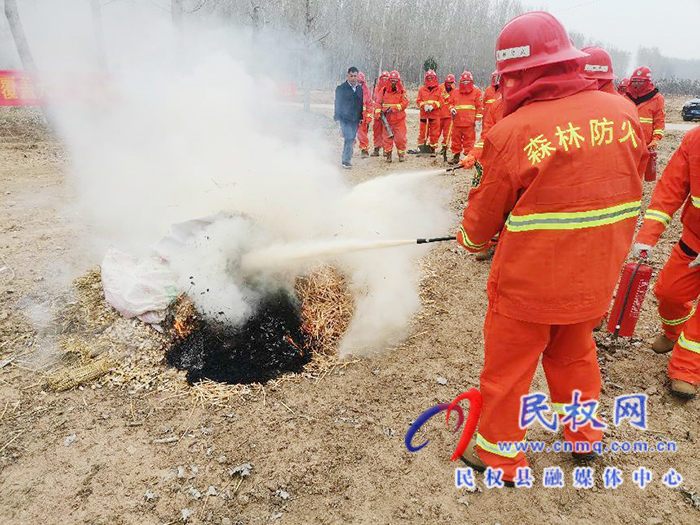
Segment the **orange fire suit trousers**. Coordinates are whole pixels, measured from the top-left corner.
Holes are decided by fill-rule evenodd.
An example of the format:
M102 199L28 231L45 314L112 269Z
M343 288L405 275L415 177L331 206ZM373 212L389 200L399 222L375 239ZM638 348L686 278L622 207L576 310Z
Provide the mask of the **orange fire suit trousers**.
M441 118L434 118L432 119L420 119L420 123L418 141L418 145L428 145L435 150L438 146L441 129Z
M357 137L359 144L360 150L368 150L369 146L369 139L368 135L369 127L369 122L364 120L360 122L357 133Z
M474 145L476 138L475 126L462 127L464 126L454 126L452 130L451 149L452 154L455 155L461 153L468 154Z
M405 118L395 120L387 116L388 121L394 135L392 139L384 132L384 151L386 155L392 152L394 144L396 145L397 153L404 156L407 142L407 131Z
M601 380L592 330L600 323L600 317L572 325L556 325L538 324L516 320L494 312L489 308L486 317L484 330L485 350L485 361L480 380L480 390L483 397L483 407L477 433L477 454L490 467L503 469L503 479L514 480L518 467L527 467L528 463L522 451L503 450L498 446L499 442L522 442L527 431L519 426L521 397L528 394L541 355L550 394L548 402L553 411L544 415L551 420L555 413L564 415L563 405L571 403L573 390L581 391L580 402L599 399ZM568 425L564 427L564 437L569 443L586 442L593 443L602 440L602 431L587 424L573 432Z
M450 135L452 123L453 121L451 117L446 117L441 119L441 128L440 133L442 144L443 146L448 147L451 140L451 135Z
M668 374L671 379L678 379L697 386L700 382L700 318L693 304L700 294L700 268L689 268L688 264L693 261L695 257L684 252L678 243L674 248L669 259L664 266L658 277L654 292L658 300L658 310L666 337L676 342L668 367Z
M380 118L375 118L372 125L373 129L373 138L374 148L383 148L384 144L384 135L385 131L384 126Z

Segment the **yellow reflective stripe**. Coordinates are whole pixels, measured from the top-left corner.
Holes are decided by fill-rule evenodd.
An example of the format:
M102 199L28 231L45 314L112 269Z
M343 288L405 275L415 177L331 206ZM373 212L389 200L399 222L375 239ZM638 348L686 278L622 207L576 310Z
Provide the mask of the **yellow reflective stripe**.
M658 134L662 136L663 136L665 132L664 131L663 129L655 129L654 131L653 129L653 134Z
M596 227L608 225L638 216L641 206L641 201L634 201L602 209L579 212L565 212L539 213L519 216L511 214L507 220L506 227L508 231L519 232L537 230L566 230Z
M512 458L516 457L521 451L516 450L514 443L510 442L508 445L509 450L505 451L501 449L498 445L490 442L484 438L481 434L477 433L476 438L476 444L481 448L489 452L503 457ZM521 442L522 443L526 442L523 439Z
M496 101L494 100L496 99L489 99L485 101L486 104L490 104Z
M477 113L476 117L479 118L483 118L483 115L481 113Z
M653 124L653 118L646 118L640 117L639 119L641 123L649 123Z
M387 104L383 103L382 106L383 107L388 108L395 107L401 109L401 104Z
M700 343L690 340L686 338L683 332L682 332L677 342L679 346L687 350L700 354Z
M462 225L460 225L460 231L462 235L464 244L470 248L471 248L475 250L479 250L485 247L488 243L486 242L482 244L476 244L471 241L468 236Z
M476 107L473 105L456 105L455 104L454 109L460 110L458 109L465 109L476 110Z
M666 319L659 315L662 322L663 323L670 326L677 326L682 324L689 320L692 317L696 310L694 306L688 315L682 318L676 319Z
M645 213L644 218L661 222L667 227L670 223L672 219L669 215L662 211L653 209L647 209Z
M480 142L476 143L474 147L477 148L483 148L484 146L483 142L482 141L478 141Z
M691 195L691 200L694 207L699 208L700 208L700 197L696 197Z
M431 100L420 101L420 106L427 104L440 105L440 103L439 101Z

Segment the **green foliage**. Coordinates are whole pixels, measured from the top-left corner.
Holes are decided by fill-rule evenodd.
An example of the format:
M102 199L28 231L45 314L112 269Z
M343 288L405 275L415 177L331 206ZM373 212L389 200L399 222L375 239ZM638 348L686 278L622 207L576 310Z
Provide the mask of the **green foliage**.
M437 71L438 67L438 64L436 58L431 55L424 61L423 65L423 69L426 73L429 70Z

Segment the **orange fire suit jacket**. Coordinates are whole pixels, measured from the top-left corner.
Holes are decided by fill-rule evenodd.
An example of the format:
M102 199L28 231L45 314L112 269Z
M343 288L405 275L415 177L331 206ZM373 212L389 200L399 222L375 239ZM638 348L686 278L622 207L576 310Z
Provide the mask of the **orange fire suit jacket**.
M672 216L683 205L681 221L684 227L682 237L683 242L695 252L700 252L700 128L696 128L686 134L682 141L680 146L673 155L663 174L654 189L650 203L645 213L643 224L636 242L654 246L671 221Z
M401 120L405 120L406 113L405 112L409 103L407 95L404 90L398 91L391 91L391 87L388 87L380 92L377 102L377 106L375 110L375 114L378 118L380 112L387 112L387 119L391 122L396 122Z
M500 94L493 85L489 85L486 89L483 96L483 110L484 126L485 124L485 119L489 112L492 105Z
M658 92L648 99L636 105L639 115L639 120L641 124L645 139L645 144L648 145L654 139L662 140L665 130L665 100L662 94Z
M447 104L448 97L443 85L439 84L431 89L424 85L419 88L417 98L417 104L420 109L420 119L431 119L442 118L443 115L442 110L443 106ZM429 113L425 111L424 106L426 105L432 105L434 109Z
M483 152L484 138L490 129L503 118L503 99L499 92L497 91L495 100L491 104L491 108L485 111L480 139L475 144L469 154L475 157L476 160L480 160Z
M641 203L643 170L649 153L641 139L642 132L633 108L617 96L597 91L585 91L560 99L536 102L523 106L494 126L485 137L483 157L484 172L481 180L474 178L457 240L472 253L482 251L494 235L501 232L487 287L490 307L502 315L526 322L546 324L573 324L603 316L608 309L621 267L630 247Z
M366 83L362 83L363 97L363 123L370 123L373 117L374 109L371 94L372 92L370 88Z
M476 125L477 115L482 113L482 96L481 92L478 88L474 87L470 93L461 93L458 87L450 92L449 97L449 110L456 109L457 112L453 119L455 127L472 127Z

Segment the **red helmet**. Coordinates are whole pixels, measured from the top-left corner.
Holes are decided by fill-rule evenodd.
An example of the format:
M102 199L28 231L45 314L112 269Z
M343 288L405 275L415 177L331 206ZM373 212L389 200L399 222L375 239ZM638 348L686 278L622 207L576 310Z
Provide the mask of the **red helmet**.
M645 66L640 67L635 69L631 77L631 81L652 81L652 72L650 68Z
M452 74L448 74L445 79L445 83L455 83L456 81L456 79L454 75Z
M380 79L388 79L389 77L389 72L387 71L382 71L381 76L380 74Z
M389 73L388 78L389 80L393 82L396 81L396 82L401 80L399 72L397 70L393 70Z
M464 71L460 76L460 83L472 83L473 79L472 74L468 71Z
M624 78L620 81L619 86L619 87L626 88L628 88L629 87L631 82L630 79L631 78Z
M365 81L365 75L363 72L359 72L357 78L359 82L364 83Z
M437 78L437 76L434 70L431 69L425 72L425 80L427 80L430 78L438 79Z
M564 27L556 18L547 12L536 11L517 16L505 25L498 37L496 47L496 59L498 72L502 74L533 68L540 66L573 60L585 57L585 53L575 48L568 36Z
M591 46L580 50L589 55L580 60L581 68L581 73L584 78L595 80L614 80L612 61L610 56L602 47Z

